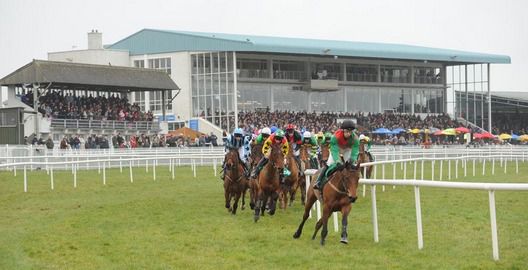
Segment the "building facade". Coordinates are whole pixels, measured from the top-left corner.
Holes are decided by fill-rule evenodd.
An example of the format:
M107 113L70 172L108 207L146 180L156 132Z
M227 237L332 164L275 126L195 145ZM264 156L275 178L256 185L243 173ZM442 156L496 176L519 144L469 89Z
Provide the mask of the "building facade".
M237 125L237 111L249 111L262 109L327 112L392 112L425 114L444 113L455 115L455 86L467 84L467 76L463 78L450 75L453 67L501 63L511 63L508 56L457 51L404 45L272 37L145 29L104 48L89 38L90 49L84 53L93 55L94 59L85 56L72 57L72 52L49 53L49 59L62 61L93 61L144 68L152 68L166 71L182 90L173 92L167 105L169 127L192 118L202 118L224 130L231 130ZM161 97L155 93L136 92L128 99L138 103L142 109L159 114L162 108Z

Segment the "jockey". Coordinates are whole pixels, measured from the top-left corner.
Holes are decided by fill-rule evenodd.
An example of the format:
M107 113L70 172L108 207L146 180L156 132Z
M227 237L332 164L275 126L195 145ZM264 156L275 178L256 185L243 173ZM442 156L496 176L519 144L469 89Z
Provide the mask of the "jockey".
M312 168L317 168L317 157L318 145L316 140L309 131L305 131L303 134L302 144L307 148L305 149L310 149L310 161Z
M270 128L266 127L264 128L263 128L257 137L253 140L253 144L259 144L264 142L270 136L272 132L271 132Z
M224 138L225 153L227 153L230 149L234 149L238 150L238 155L241 162L244 168L244 172L247 178L249 175L249 171L248 166L246 163L248 158L250 154L250 148L249 146L251 138L248 136L244 136L244 131L240 128L236 128L233 133ZM222 168L225 169L225 158L223 163ZM222 177L223 180L223 174Z
M296 130L295 131L295 126L292 124L288 124L286 127L286 135L285 137L291 146L293 150L294 156L294 158L298 166L298 168L302 176L305 173L301 171L301 162L299 157L300 151L300 147L302 143L302 137L300 133Z
M369 157L369 161L374 161L374 159L371 153L370 152L371 147L372 143L371 139L363 134L362 133L359 137L359 141L362 143L367 143L365 151Z
M354 164L356 163L359 152L359 141L356 134L354 133L355 125L351 120L346 120L341 123L340 129L335 132L330 141L330 155L328 160L326 166L324 166L318 177L314 186L314 189L320 189L323 181L329 173L336 169L339 164L343 162L340 157L342 155L345 162L349 160Z
M273 134L277 131L275 130L278 130L278 127L276 126L271 126L270 128L271 134Z
M289 150L289 146L288 142L285 137L284 131L278 129L275 133L269 136L265 141L262 150L264 157L260 160L255 169L252 173L251 178L256 178L259 174L262 169L268 162L271 154L271 148L272 144L277 144L281 145L282 152L284 156L285 162L286 164L286 156ZM282 169L279 173L280 179L280 183L284 185L284 173Z
M319 145L323 143L325 138L323 132L321 131L317 133L315 137L317 144Z

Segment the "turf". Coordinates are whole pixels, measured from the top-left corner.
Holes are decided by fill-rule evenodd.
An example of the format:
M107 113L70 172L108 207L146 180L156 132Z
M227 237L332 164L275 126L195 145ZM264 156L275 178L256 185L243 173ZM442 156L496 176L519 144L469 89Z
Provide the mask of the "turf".
M233 216L224 209L222 181L213 175L212 167L198 167L196 179L189 167L176 167L176 179L172 180L168 168L159 166L155 182L151 170L147 173L144 168L134 168L134 183L130 183L128 170L111 169L106 171L107 185L102 184L102 175L96 171L79 171L75 189L71 171L54 171L55 189L50 190L50 179L45 171L28 172L28 193L23 193L23 175L20 169L14 177L12 172L0 171L0 269L244 269L352 269L526 269L528 265L528 202L527 192L496 191L500 260L496 263L492 258L488 197L487 191L454 190L422 188L421 193L424 240L424 250L418 250L417 243L413 188L385 186L385 192L378 186L377 199L380 243L373 242L370 190L354 204L349 221L349 245L339 244L339 233L334 233L332 221L326 246L320 246L319 241L311 241L314 219L309 220L300 239L294 241L292 237L302 216L302 208L298 201L291 208L277 211L275 216L266 215L255 224L249 208ZM459 179L450 181L507 182L527 182L528 163L519 163L519 174L515 174L515 163L509 162L507 173L497 163L495 175L482 176L482 164L476 162L476 177L472 176L472 163L468 163L467 177L462 177L464 172L459 166ZM413 178L413 163L407 167L407 178ZM392 178L392 165L387 165L385 178ZM425 163L424 174L431 176L431 164ZM400 165L396 165L397 178L403 178ZM447 164L443 164L443 179L447 179ZM439 163L436 162L435 173L438 177ZM452 172L454 178L454 162Z

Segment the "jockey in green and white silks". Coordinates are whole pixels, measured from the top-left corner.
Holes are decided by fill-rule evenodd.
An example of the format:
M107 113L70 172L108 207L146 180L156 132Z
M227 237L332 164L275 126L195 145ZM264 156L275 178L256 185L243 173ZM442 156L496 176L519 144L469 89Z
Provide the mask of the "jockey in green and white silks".
M348 161L354 164L357 162L357 158L359 153L359 141L358 137L354 132L355 128L355 124L350 120L345 120L341 125L340 129L335 132L330 141L330 155L326 165L321 171L314 186L314 189L319 189L323 186L321 184L328 174L334 170L337 166L339 164L343 163L340 156L343 156L344 162Z
M366 145L365 152L367 153L370 162L374 161L374 158L370 151L372 144L372 143L371 139L367 136L363 134L362 133L359 137L359 141L367 144Z
M310 151L308 152L310 159L310 163L312 168L318 168L317 164L317 160L318 144L316 139L309 131L305 131L303 134L302 143L303 146L305 146L306 151Z

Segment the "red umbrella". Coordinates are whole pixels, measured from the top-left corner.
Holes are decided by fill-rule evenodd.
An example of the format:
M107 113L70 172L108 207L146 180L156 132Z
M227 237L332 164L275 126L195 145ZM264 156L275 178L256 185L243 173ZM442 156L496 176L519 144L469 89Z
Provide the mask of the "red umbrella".
M473 137L475 138L473 139L481 139L482 138L482 134L478 133L474 133Z
M494 139L495 137L495 136L488 132L483 133L481 134L481 138L486 139Z
M443 135L442 132L442 130L439 130L434 133L433 134L433 135L438 136Z
M468 129L469 128L463 127L462 126L455 129L455 130L460 133L468 133L471 131Z

